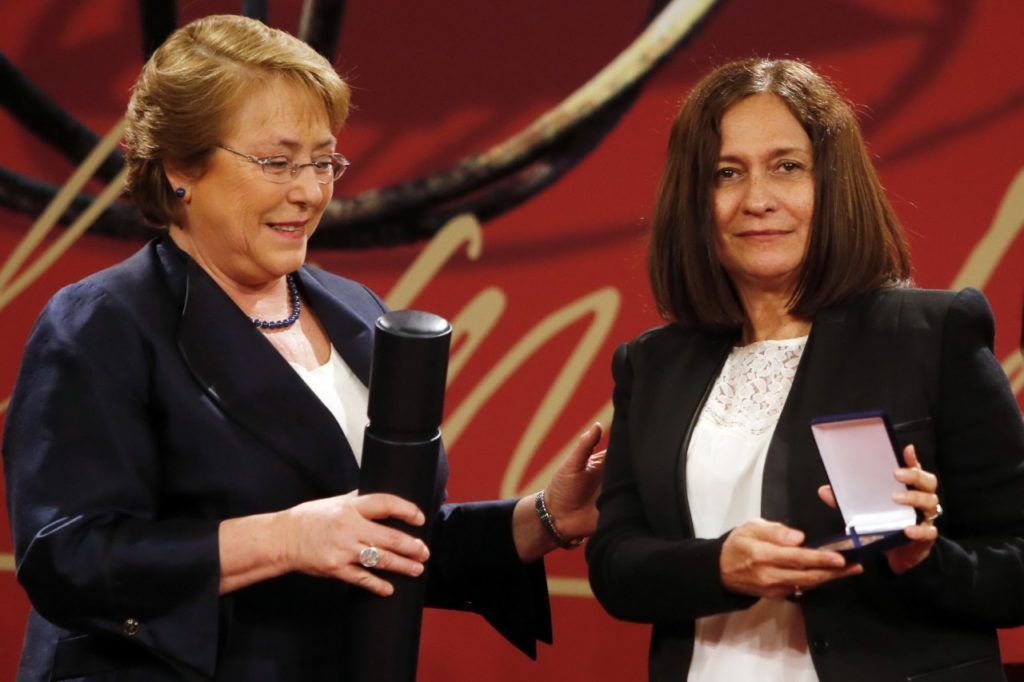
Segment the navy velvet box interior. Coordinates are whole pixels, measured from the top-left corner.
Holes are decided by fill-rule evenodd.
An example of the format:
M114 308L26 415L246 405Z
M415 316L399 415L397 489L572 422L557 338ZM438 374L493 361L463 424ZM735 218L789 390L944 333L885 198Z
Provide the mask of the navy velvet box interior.
M862 535L858 534L855 529L851 529L851 533L847 535L838 535L810 542L806 546L814 548L838 552L851 564L861 562L870 556L906 543L910 541L902 529L880 532L873 532Z

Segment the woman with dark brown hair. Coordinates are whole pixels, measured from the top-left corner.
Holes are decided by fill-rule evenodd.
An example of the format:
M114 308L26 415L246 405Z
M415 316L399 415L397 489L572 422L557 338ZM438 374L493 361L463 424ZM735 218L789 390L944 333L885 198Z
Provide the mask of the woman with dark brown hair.
M614 357L615 405L598 526L587 552L593 591L613 617L654 624L650 654L651 680L1002 680L995 628L1024 622L1024 423L1008 382L992 353L993 319L983 296L973 289L957 293L914 289L902 230L871 165L853 111L829 83L805 64L788 60L750 59L721 66L703 79L684 102L672 130L650 242L649 272L655 299L667 323L621 346ZM816 539L851 532L840 513L808 423L817 418L885 411L904 460L892 475L905 486L892 500L915 511L903 544L848 562L841 553L812 547Z

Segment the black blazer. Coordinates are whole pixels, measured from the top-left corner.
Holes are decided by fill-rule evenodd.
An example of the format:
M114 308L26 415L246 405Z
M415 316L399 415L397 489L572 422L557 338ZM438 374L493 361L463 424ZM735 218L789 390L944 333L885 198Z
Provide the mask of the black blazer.
M811 656L821 681L1002 680L995 628L1024 622L1024 422L1006 377L992 353L993 319L983 296L971 289L959 294L894 288L824 312L817 316L770 446L763 475L762 516L803 530L811 538L844 532L840 514L822 505L815 490L827 481L808 423L813 417L878 409L888 411L901 444L914 443L923 467L937 474L945 514L938 522L940 536L927 560L902 576L893 575L882 556L866 564L865 574L812 589L801 598ZM619 348L613 361L615 414L611 430L598 530L587 547L591 584L600 602L616 618L654 624L649 659L650 680L684 680L692 652L695 618L751 606L754 599L727 591L720 582L719 559L724 538L695 540L686 497L685 459L690 433L709 390L736 338L735 334L685 330L671 324L646 333Z
M284 509L310 499L346 493L358 485L358 467L345 437L331 414L218 286L167 237L149 244L129 260L60 291L45 308L30 337L5 425L4 466L19 578L33 605L18 679L27 682L72 678L134 680L182 679L253 680L342 679L346 663L340 659L348 584L304 575L286 575L219 597L218 524L222 519ZM428 604L478 611L515 644L533 656L536 638L551 641L550 620L542 561L525 567L518 560L511 534L512 501L441 506L448 469L442 453L437 480L432 554L428 567ZM343 358L364 383L368 380L373 323L385 308L364 286L304 265L297 274L300 288Z

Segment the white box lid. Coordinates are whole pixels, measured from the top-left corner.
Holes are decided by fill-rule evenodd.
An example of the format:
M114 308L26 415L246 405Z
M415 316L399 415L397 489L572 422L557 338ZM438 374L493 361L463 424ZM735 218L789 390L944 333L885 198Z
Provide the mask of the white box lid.
M866 413L844 417L829 417L812 421L811 429L846 526L847 535L855 528L858 534L897 530L913 525L917 522L915 508L896 503L892 498L893 493L907 490L906 486L895 479L893 473L900 463L883 413Z

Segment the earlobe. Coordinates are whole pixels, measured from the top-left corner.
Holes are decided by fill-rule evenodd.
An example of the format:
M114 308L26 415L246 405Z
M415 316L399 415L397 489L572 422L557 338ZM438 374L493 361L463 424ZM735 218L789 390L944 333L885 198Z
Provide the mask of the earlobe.
M169 165L165 163L163 170L166 181L168 182L175 196L187 203L190 201L190 190L189 186L191 179L189 174Z

